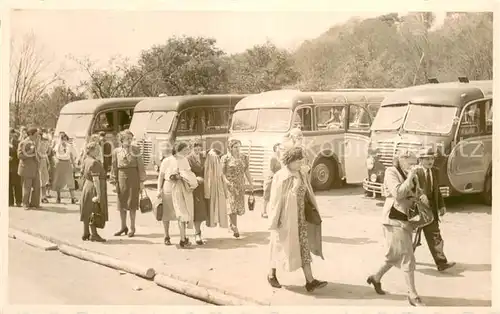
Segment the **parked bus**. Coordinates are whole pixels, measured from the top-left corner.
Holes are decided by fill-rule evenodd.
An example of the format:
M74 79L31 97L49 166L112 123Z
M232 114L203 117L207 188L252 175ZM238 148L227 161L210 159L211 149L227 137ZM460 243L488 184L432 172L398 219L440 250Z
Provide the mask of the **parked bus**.
M233 109L237 102L241 100L246 95L188 95L186 96L169 96L147 99L142 101L135 107L134 114L130 128L142 150L144 161L148 174L148 178L156 177L167 145L172 145L175 140L189 140L200 139L206 149L215 148L225 152L227 143L230 122Z
M242 152L249 155L250 165L254 188L262 188L264 179L263 175L272 152L273 145L279 142L291 128L298 127L302 129L307 149L307 159L311 168L311 183L316 190L325 190L339 184L345 179L349 183L361 183L367 174L359 171L366 159L366 149L355 149L364 152L362 157L356 157L359 164L355 172L360 174L346 176L346 170L352 171L344 167L344 151L351 137L364 137L368 143L371 122L381 102L392 90L373 90L341 90L329 92L304 92L292 90L283 90L271 91L249 96L243 99L236 105L231 128L231 136L242 141Z
M434 164L440 170L439 187L444 198L461 194L481 193L486 204L491 204L492 172L492 134L493 122L492 81L470 81L465 77L461 77L458 82L438 83L436 79L431 79L429 84L405 88L391 94L384 100L371 128L372 132L366 164L368 175L363 184L365 191L375 197L383 194L384 169L392 164L394 156L399 150L404 148L417 151L423 147L434 147L438 153Z
M132 119L134 107L145 98L105 98L101 99L90 99L77 101L66 104L61 110L55 130L55 135L62 131L68 135L78 155L83 148L87 137L92 134L103 131L106 132L107 140L117 145L117 140L116 135L121 131L129 127Z

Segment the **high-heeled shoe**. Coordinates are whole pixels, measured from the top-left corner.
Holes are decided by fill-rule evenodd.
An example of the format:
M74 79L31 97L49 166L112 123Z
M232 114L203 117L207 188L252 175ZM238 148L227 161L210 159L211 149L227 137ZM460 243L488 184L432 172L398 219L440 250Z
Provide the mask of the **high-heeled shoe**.
M189 247L191 244L189 238L185 238L184 240L180 240L179 245L182 248Z
M282 288L282 287L278 280L276 276L269 276L268 274L267 280L270 285L274 288L278 288L276 289Z
M133 238L135 234L135 230L132 229L129 233L128 231L128 237L132 238L132 236Z
M233 225L231 225L231 229L233 233L233 235L235 238L239 238L240 236L239 231L237 227Z
M312 292L317 289L325 287L325 286L329 283L325 281L321 281L314 279L313 281L309 282L306 283L305 287L308 292Z
M197 234L195 234L195 243L198 245L203 245L204 243L201 237L201 233Z
M164 238L164 244L168 246L172 245L171 244L170 237L169 238L168 236Z
M125 227L123 228L114 234L114 236L120 236L128 233L129 229L128 231L128 227Z
M410 298L412 297L408 296L407 299L410 305L416 307L425 307L425 305L421 299L420 297Z
M100 236L101 235L96 234L92 234L90 237L90 241L95 242L105 242L107 241Z
M381 286L381 282L377 282L372 275L367 278L367 282L369 285L373 285L374 288L377 294L381 295L385 295L386 294L384 290L383 290Z
M82 240L85 241L89 240L90 236L90 234L91 233L82 235Z

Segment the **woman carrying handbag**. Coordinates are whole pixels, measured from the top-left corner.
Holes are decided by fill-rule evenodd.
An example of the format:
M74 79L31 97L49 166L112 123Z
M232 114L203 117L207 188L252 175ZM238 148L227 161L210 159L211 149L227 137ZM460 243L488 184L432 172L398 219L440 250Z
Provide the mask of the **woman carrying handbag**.
M97 228L104 228L105 223L108 219L108 209L107 194L106 173L101 163L97 158L99 154L99 146L95 143L91 142L86 145L86 156L83 163L83 174L84 182L81 195L80 206L80 219L83 223L84 228L82 238L84 241L88 240L96 242L106 242L97 232Z

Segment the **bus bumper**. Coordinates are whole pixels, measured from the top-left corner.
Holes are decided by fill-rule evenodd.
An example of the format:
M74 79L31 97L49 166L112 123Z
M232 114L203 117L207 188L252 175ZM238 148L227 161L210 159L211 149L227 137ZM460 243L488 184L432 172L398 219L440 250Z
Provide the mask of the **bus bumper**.
M445 198L450 197L450 188L447 186L440 186L439 188L441 193L444 199Z
M382 195L382 183L375 182L371 182L369 179L365 179L363 182L363 189L367 192L369 192L375 195L378 194Z

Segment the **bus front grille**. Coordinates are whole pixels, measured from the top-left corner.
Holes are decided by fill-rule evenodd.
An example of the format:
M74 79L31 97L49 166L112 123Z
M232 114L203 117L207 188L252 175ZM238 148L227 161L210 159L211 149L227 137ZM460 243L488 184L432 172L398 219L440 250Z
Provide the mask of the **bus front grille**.
M249 167L250 173L252 177L254 188L260 188L263 186L264 176L264 169L266 169L266 164L267 164L271 154L271 150L267 151L263 146L251 146L241 145L241 153L247 155L249 158Z
M151 163L152 147L152 141L144 139L138 142L143 159L144 165L148 165Z
M386 167L392 166L394 157L402 150L408 150L417 153L420 148L422 147L422 143L412 142L398 142L396 143L392 141L378 141L378 152L377 156L378 156L380 162Z

